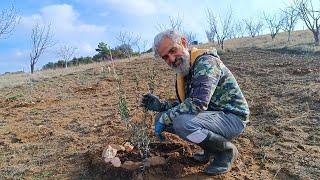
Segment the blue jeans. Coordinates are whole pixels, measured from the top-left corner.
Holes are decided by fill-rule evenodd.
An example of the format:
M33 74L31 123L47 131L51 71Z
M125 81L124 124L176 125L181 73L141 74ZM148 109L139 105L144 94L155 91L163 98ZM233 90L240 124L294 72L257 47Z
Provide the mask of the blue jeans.
M180 115L173 120L173 126L167 126L165 130L166 131L176 134L183 139L196 144L201 143L207 136L209 131L220 135L224 137L229 140L230 140L240 135L244 130L247 122L242 121L239 117L231 113L225 113L222 111L204 111L197 115L185 114Z

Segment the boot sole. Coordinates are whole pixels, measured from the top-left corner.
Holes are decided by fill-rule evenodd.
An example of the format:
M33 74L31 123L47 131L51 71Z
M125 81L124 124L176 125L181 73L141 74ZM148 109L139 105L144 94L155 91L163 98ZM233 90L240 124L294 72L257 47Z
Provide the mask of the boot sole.
M224 174L230 171L231 169L231 168L225 171L213 173L211 173L204 171L205 174L208 175L212 176L217 175Z

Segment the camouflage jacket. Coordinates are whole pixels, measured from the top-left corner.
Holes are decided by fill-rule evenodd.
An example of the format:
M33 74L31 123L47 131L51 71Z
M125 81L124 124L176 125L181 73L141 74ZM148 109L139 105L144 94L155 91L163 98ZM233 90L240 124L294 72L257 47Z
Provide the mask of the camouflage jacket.
M166 102L166 111L163 113L162 118L163 122L167 125L172 124L172 119L181 114L197 114L203 111L223 111L226 113L232 113L236 115L244 121L248 121L249 115L249 108L246 100L235 78L228 68L223 63L219 58L209 54L205 54L196 58L194 63L191 68L189 75L185 76L185 100L179 104L173 107L170 103Z

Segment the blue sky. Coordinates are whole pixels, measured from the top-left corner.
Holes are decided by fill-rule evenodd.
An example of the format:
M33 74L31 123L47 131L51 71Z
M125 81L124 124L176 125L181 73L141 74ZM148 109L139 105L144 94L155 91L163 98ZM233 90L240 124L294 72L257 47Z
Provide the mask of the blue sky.
M31 47L30 35L34 22L47 23L51 23L52 28L56 45L47 51L40 57L39 62L36 66L36 69L40 69L45 63L58 61L55 51L63 45L67 45L77 47L76 56L91 56L95 54L95 49L98 43L102 41L107 42L112 48L118 44L116 37L120 31L125 32L129 32L141 36L142 40L147 40L150 47L157 30L155 27L158 23L165 24L169 22L169 16L180 16L183 21L183 25L184 29L196 33L197 39L201 42L206 42L205 31L207 27L206 14L205 12L207 8L212 9L215 13L223 15L226 10L230 7L233 9L234 19L253 18L258 18L264 11L268 13L273 13L284 7L292 2L292 0L207 0L200 1L184 0L77 0L1 0L0 10L8 8L13 4L19 11L21 18L20 22L16 27L14 32L9 36L4 39L0 38L0 73L23 70L29 73L29 55Z

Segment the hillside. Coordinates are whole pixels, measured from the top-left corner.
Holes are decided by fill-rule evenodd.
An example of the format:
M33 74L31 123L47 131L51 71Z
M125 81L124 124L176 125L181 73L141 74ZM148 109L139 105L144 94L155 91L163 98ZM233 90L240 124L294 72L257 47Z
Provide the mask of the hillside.
M320 51L320 47L318 46L314 46L313 44L314 40L311 31L307 30L298 30L300 31L296 31L292 32L291 39L289 42L287 40L289 35L285 32L280 32L273 41L270 35L265 35L257 36L253 38L249 37L240 38L228 40L226 42L226 46L231 49L235 49L238 47L242 47L240 48L247 47L247 48L254 47L263 49L276 50L285 50L282 52L293 53L307 54L314 53L319 53Z
M112 64L107 62L80 67L76 67L65 70L40 72L32 77L15 75L16 80L8 78L4 82L7 87L1 85L0 98L0 179L86 179L90 178L101 179L128 179L132 178L159 179L163 178L206 179L211 178L199 172L206 165L193 162L188 150L195 151L198 147L186 143L175 137L169 138L160 152L161 144L157 143L153 137L153 130L149 129L154 145L152 151L167 159L167 163L161 166L148 168L142 174L137 171L130 171L119 168L113 168L103 162L100 154L109 143L122 144L128 140L130 135L120 117L118 110L118 100L117 83L109 69ZM240 151L240 155L230 173L216 177L220 179L317 179L320 172L320 57L315 55L290 54L252 48L238 48L229 50L221 54L221 58L234 74L248 101L251 111L251 121L246 130L239 138L234 141ZM130 61L116 61L115 66L117 71L124 79L123 86L125 90L131 117L138 122L142 117L142 110L136 105L137 97L147 92L148 69L156 67L156 88L155 93L164 99L175 97L174 84L174 73L162 62L158 61L154 62L149 55L141 57L137 57ZM137 92L134 78L135 74L140 78ZM150 127L152 123L150 117L147 122Z

